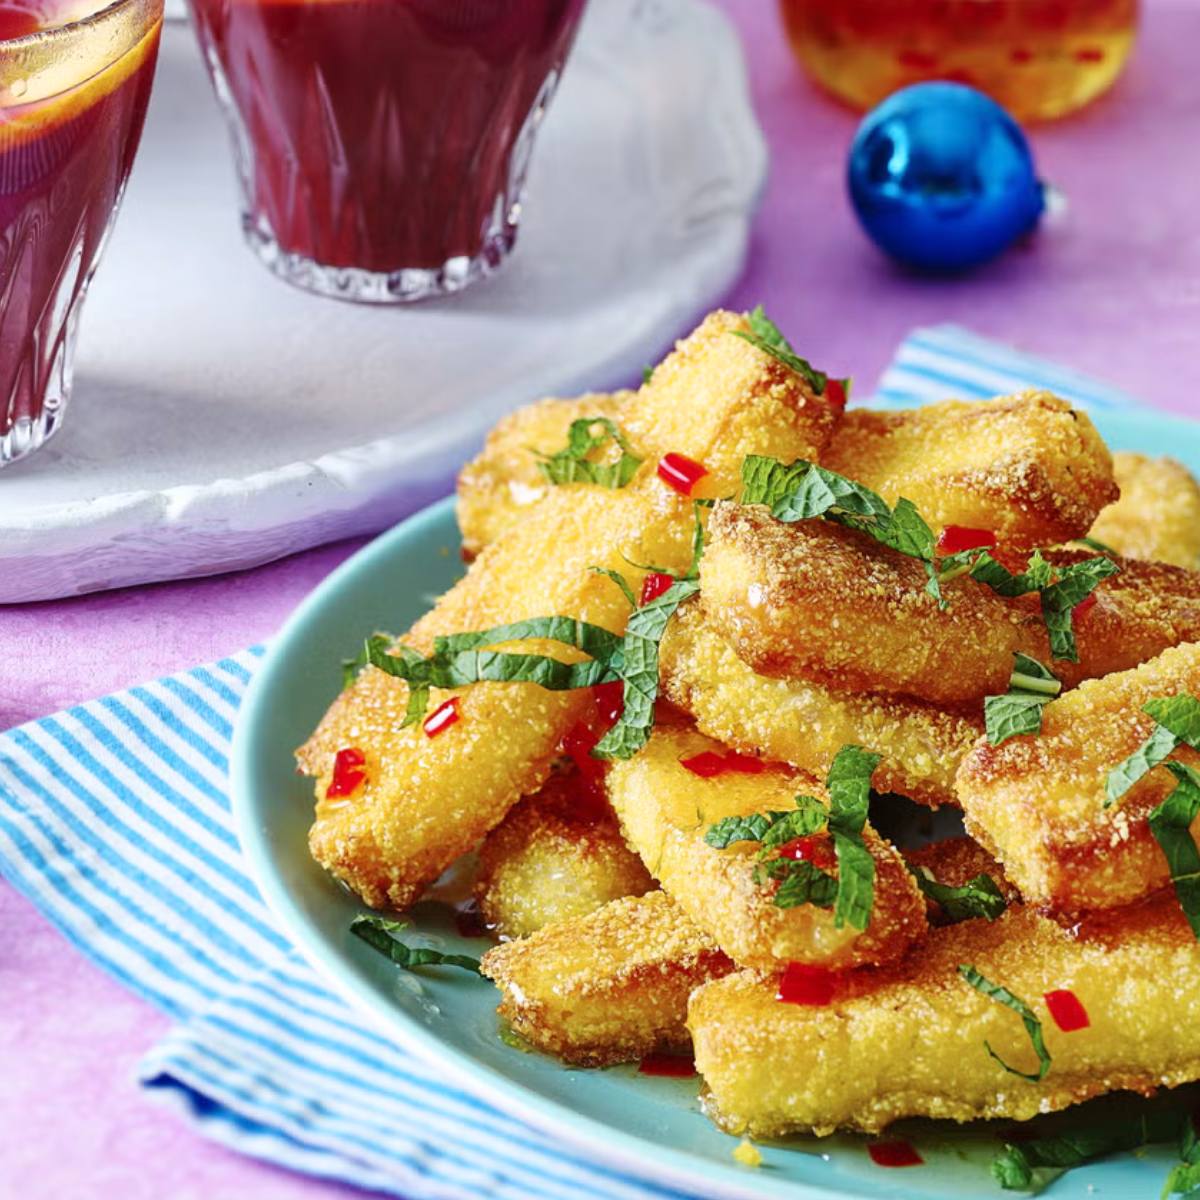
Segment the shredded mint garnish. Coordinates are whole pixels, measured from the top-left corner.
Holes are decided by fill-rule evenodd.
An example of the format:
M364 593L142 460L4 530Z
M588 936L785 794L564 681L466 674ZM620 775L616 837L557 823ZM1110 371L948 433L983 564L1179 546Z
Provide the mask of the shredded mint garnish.
M1111 555L1115 555L1116 551L1104 543L1090 536L1084 536L1072 539L1072 544L1078 544L1103 554Z
M1043 708L1060 693L1062 685L1049 669L1032 657L1017 652L1014 656L1015 662L1008 692L1004 695L986 697L984 703L986 736L990 745L999 746L1013 736L1040 733Z
M1176 1110L1150 1110L1134 1114L1127 1113L1092 1121L1088 1126L1055 1136L1041 1137L1006 1144L993 1160L991 1167L992 1175L1002 1188L1013 1190L1033 1190L1035 1169L1068 1170L1110 1154L1173 1141L1178 1138L1185 1143L1192 1126L1190 1115ZM1174 1185L1177 1177L1173 1171L1167 1182L1166 1194L1184 1189ZM1184 1150L1184 1165L1189 1160Z
M732 330L733 334L749 342L757 348L799 374L818 397L823 395L829 378L827 374L817 370L806 360L797 355L780 330L766 315L761 303L747 317L750 330ZM848 397L850 387L850 379L842 382Z
M982 872L960 887L940 883L926 868L919 868L910 865L910 869L922 893L940 906L951 924L971 919L984 918L991 922L996 919L1006 910L1007 904L999 887L989 874Z
M1008 1072L1032 1082L1040 1082L1046 1075L1052 1062L1044 1042L1041 1022L1028 1005L1007 989L988 980L972 965L960 964L957 971L965 981L982 994L1013 1010L1020 1016L1039 1060L1039 1070L1034 1073L1026 1073L1010 1066L996 1053L988 1042L984 1043L987 1053Z
M1106 780L1106 807L1118 800L1142 777L1161 763L1183 743L1200 750L1200 702L1186 693L1174 696L1150 699L1142 709L1155 720L1156 725L1146 742L1109 773Z
M867 928L874 903L875 863L862 838L870 795L870 780L882 756L855 745L845 745L838 753L825 780L831 802L828 809L813 796L797 795L795 809L724 818L707 829L704 841L720 850L738 842L757 842L760 846L753 879L762 886L773 880L779 884L773 902L781 908L807 904L833 908L836 928L848 924L860 930ZM837 879L805 860L796 861L773 855L773 851L793 839L810 835L826 828L831 835L838 868Z
M605 417L579 418L570 424L566 448L551 454L535 451L539 458L538 468L552 484L589 483L609 488L622 488L632 480L643 460L635 455L615 422ZM611 439L621 452L616 463L597 463L587 457ZM599 426L601 433L593 432Z
M393 935L407 926L407 922L392 920L380 917L357 916L351 924L350 930L374 949L401 967L412 969L423 966L442 965L458 967L480 975L480 961L465 955L449 954L431 949L410 947Z
M1200 813L1200 773L1181 763L1169 761L1164 764L1178 781L1174 789L1148 816L1149 827L1167 860L1171 879L1178 899L1195 937L1200 941L1200 851L1189 829Z

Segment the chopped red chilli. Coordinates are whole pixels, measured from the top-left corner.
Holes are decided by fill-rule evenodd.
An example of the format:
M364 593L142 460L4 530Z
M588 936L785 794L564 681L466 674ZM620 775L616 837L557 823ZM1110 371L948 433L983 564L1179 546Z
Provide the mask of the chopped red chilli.
M364 764L365 756L361 749L354 747L348 747L339 750L336 754L330 783L326 792L326 798L346 797L354 793L365 778Z
M844 410L847 402L846 387L846 381L840 379L828 378L823 395L830 405L839 411Z
M683 455L675 453L668 453L661 458L657 467L658 477L671 488L685 496L690 496L693 489L700 479L709 474L708 469L701 464Z
M870 1143L867 1148L872 1162L881 1167L905 1167L923 1165L923 1160L920 1154L909 1142L900 1140L891 1140L883 1142Z
M824 968L811 966L796 962L789 962L780 979L776 996L777 1001L808 1006L828 1006L831 1002L835 993L836 973Z
M711 751L705 751L680 761L680 765L692 773L702 778L712 778L726 773L758 774L764 769L762 761L756 757L741 755L735 752L719 753Z
M783 844L778 851L778 856L795 861L808 861L818 868L827 869L835 864L836 856L829 838L819 833L795 838Z
M1077 622L1096 605L1098 599L1095 593L1091 592L1083 600L1072 609L1072 618L1073 622Z
M1051 1017L1062 1032L1072 1032L1089 1027L1090 1021L1086 1010L1073 991L1062 989L1044 993L1044 1000Z
M426 718L423 724L424 731L429 738L436 736L457 723L461 719L458 710L459 697L452 697L437 708Z
M641 590L639 603L643 607L666 592L675 581L673 576L659 572L652 572L644 578Z
M980 549L995 546L997 539L995 534L991 531L955 525L948 525L942 531L937 541L936 550L939 555L945 556L975 549Z
M647 1075L673 1077L690 1077L696 1074L695 1062L691 1056L675 1055L660 1053L652 1053L642 1058L639 1064L639 1072Z

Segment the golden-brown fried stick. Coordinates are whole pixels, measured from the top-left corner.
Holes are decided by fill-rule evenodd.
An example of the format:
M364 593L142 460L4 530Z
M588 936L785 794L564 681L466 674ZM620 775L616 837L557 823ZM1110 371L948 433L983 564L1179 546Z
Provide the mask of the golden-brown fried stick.
M585 396L573 401L547 400L519 410L497 425L479 456L464 468L458 480L458 513L466 552L477 553L552 489L538 468L537 452L552 453L565 447L571 421L594 416L615 419L643 463L632 486L659 493L663 485L654 477L658 459L672 451L702 463L710 472L694 488L696 498L724 496L739 490L741 462L748 453L813 460L823 453L840 415L827 400L815 396L802 377L732 333L750 328L742 315L716 310L660 364L639 391ZM568 490L593 488L592 484L570 484Z
M706 831L722 818L793 809L796 794L809 794L825 800L824 791L814 780L775 763L754 774L731 772L703 779L681 765L681 761L705 752L724 753L723 745L687 729L659 728L636 758L610 766L606 786L626 838L674 901L739 965L768 967L795 960L838 968L895 958L925 932L925 903L898 853L867 826L862 837L876 865L874 908L867 928L860 932L848 923L837 929L832 911L809 904L782 909L773 902L778 884L754 882L757 844L741 842L719 850L705 842Z
M1087 532L1101 509L1117 498L1110 455L1089 418L1047 392L1029 391L981 402L951 401L910 410L887 412L849 410L821 464L876 491L892 505L903 496L912 501L934 530L953 525L994 531L1005 545L1029 547L1069 540Z
M1194 570L1200 567L1200 484L1182 464L1169 457L1153 458L1133 452L1119 451L1113 454L1114 475L1120 490L1120 498L1100 513L1089 533L1120 554L1133 558L1163 562Z
M317 810L309 845L315 859L355 889L370 905L404 908L457 857L474 846L520 797L537 790L546 778L563 734L580 718L591 697L584 691L554 692L526 683L478 683L459 690L458 722L431 738L420 723L401 728L409 696L407 683L369 667L335 703L297 758L302 768L317 779ZM465 576L403 640L427 654L435 635L482 629L538 615L566 614L621 632L630 609L612 582L589 571L592 564L627 571L636 587L641 576L624 558L685 568L690 554L691 509L681 499L674 520L656 516L645 496L626 490L605 494L595 491L553 495L479 557ZM365 782L351 797L325 798L337 750L354 746L365 753ZM511 648L568 657L565 647L525 641ZM431 711L450 694L434 690Z
M1068 913L1129 903L1168 884L1168 865L1147 824L1148 814L1176 784L1164 767L1148 773L1117 803L1105 808L1107 775L1146 740L1155 723L1141 708L1151 698L1200 692L1200 643L1175 647L1135 669L1084 683L1043 708L1041 735L1020 735L995 748L982 740L961 764L956 783L967 830L996 855L1027 901ZM1200 757L1184 747L1175 756L1195 765Z
M540 470L538 452L550 455L566 446L569 427L577 419L603 417L620 423L633 391L621 391L613 394L593 393L571 399L545 399L519 409L502 419L491 431L480 454L462 469L457 481L458 503L457 512L464 552L473 556L497 537L557 485L572 488L587 486L583 484L553 485ZM608 444L612 462L620 453L615 443Z
M958 763L982 732L982 722L973 717L947 712L905 697L834 691L817 684L756 674L714 630L699 605L683 608L668 628L660 649L660 671L665 696L693 717L700 731L743 752L760 754L824 777L841 746L851 743L868 746L884 756L874 776L878 790L900 793L926 805L957 804L952 782Z
M747 970L706 985L692 994L688 1019L699 1069L709 1089L708 1111L724 1129L766 1138L804 1129L825 1135L841 1127L875 1132L903 1117L925 1117L963 1121L985 1118L1024 1120L1117 1089L1147 1092L1200 1077L1200 949L1173 896L1091 918L1079 929L1068 929L1030 908L1012 908L993 923L978 919L935 931L899 964L845 974L836 984L832 1004L820 1008L776 1001L777 979ZM1036 1071L1037 1061L1019 1015L968 985L958 972L959 964L972 964L987 980L1010 990L1040 1017L1052 1063L1043 1081L1032 1083L1008 1073L986 1052L985 1040L1004 1061L1024 1071ZM1042 995L1061 988L1073 991L1091 1020L1085 1029L1062 1033L1048 1015Z
M818 518L784 525L763 506L720 503L712 510L700 573L704 611L713 626L756 671L767 675L804 678L836 689L905 693L936 703L959 703L1006 691L1019 636L1010 605L985 586L966 576L944 589L948 607L943 611L925 591L927 577L922 563L879 544L866 534Z
M532 684L479 683L460 690L458 723L431 739L419 725L401 729L409 691L404 683L370 667L334 704L298 757L301 768L317 778L317 811L309 846L315 858L374 905L406 906L456 857L474 845L520 797L536 790L546 777L562 735L577 719L588 699L576 693L547 692ZM626 489L556 488L478 557L467 574L403 640L426 654L435 635L485 629L531 616L574 616L622 633L629 608L614 583L591 572L593 566L625 571L636 589L643 576L628 560L682 572L690 563L694 518L692 503L654 477L652 465ZM814 454L825 442L834 420L828 403L815 399L800 376L728 331L742 319L715 313L654 372L663 378L645 392L647 411L659 413L677 404L670 430L694 429L682 452L702 457L712 475L702 482L732 489L746 452L763 452L790 458ZM331 800L326 795L336 751L350 746L364 751L367 780L351 797ZM563 656L563 648L523 642L518 649ZM435 692L432 706L446 698Z
M551 923L585 916L614 899L641 895L657 887L638 856L626 846L607 801L592 795L574 770L554 773L539 792L521 801L483 841L474 892L485 923L496 934L506 939L526 936Z
M689 1039L685 1025L688 997L694 988L733 969L728 959L663 892L615 900L586 916L549 925L531 936L497 946L484 955L481 969L502 991L499 1013L532 1045L574 1064L598 1067L637 1059L657 1050L687 1047Z

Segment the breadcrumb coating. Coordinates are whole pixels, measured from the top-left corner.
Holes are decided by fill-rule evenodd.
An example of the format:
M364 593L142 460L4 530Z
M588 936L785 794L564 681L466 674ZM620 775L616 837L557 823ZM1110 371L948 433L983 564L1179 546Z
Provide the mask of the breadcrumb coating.
M897 957L926 930L925 903L899 854L867 826L863 838L876 863L875 900L870 922L864 932L847 925L837 929L832 911L808 904L782 909L774 903L775 885L763 886L752 879L758 845L742 842L720 850L705 843L705 832L724 817L793 808L796 794L813 795L827 804L823 788L814 780L780 764L769 764L758 774L726 773L704 779L690 772L680 761L704 752L724 753L725 746L687 729L659 728L636 758L612 764L606 777L609 796L627 839L668 894L739 965L769 968L792 960L838 968Z
M729 960L663 892L614 900L588 915L554 923L527 937L492 948L483 956L482 971L502 990L498 1013L530 1044L571 1064L596 1067L637 1060L653 1051L687 1047L689 1039L685 1023L688 997L695 987L734 969Z
M1185 466L1170 457L1153 458L1133 452L1119 451L1113 454L1114 475L1120 490L1120 498L1101 511L1089 534L1119 553L1132 558L1163 562L1194 570L1200 567L1200 486Z
M1030 907L1010 909L993 924L981 919L935 930L899 963L844 974L827 1008L776 1001L777 977L747 970L705 985L692 994L688 1018L699 1069L708 1087L706 1110L726 1131L766 1137L807 1130L823 1136L839 1128L878 1132L895 1120L916 1116L964 1122L986 1117L1025 1120L1121 1088L1142 1093L1200 1078L1200 948L1172 897L1165 896L1064 927ZM971 987L958 975L958 964L968 964L1027 1003L1041 1020L1052 1063L1042 1082L1030 1082L1007 1072L986 1052L985 1040L1004 1061L1025 1072L1037 1069L1036 1059L1019 1015ZM1048 1015L1043 994L1060 988L1074 991L1089 1016L1089 1027L1064 1034Z
M1084 683L1044 707L1041 734L1016 737L995 748L982 739L961 765L956 782L967 830L996 855L1027 901L1066 913L1126 905L1168 884L1168 864L1147 826L1148 813L1175 787L1175 779L1161 766L1145 776L1121 800L1105 808L1106 775L1145 741L1155 724L1141 708L1150 698L1200 692L1200 643L1171 648L1138 668ZM1174 757L1200 766L1200 756L1183 747ZM1200 820L1191 831L1200 835Z
M699 604L683 608L668 627L660 648L660 671L665 696L693 717L700 731L741 751L789 764L823 778L840 748L849 743L866 745L885 755L874 776L878 790L899 793L925 805L958 804L952 785L957 766L983 730L981 719L948 711L904 697L834 690L800 680L773 678L756 673L713 628Z
M552 454L566 447L569 427L577 419L604 417L620 423L633 391L620 391L612 394L591 393L572 399L544 399L505 416L490 432L481 453L462 468L457 481L457 513L464 553L473 557L512 524L524 518L530 509L556 485L572 489L590 486L585 484L552 485L538 467L540 460L536 452ZM596 461L616 462L621 452L613 442Z
M818 518L784 525L764 507L717 503L708 524L708 542L700 570L702 602L707 619L749 665L764 675L802 678L843 691L872 691L908 694L936 704L957 704L1006 691L1020 634L1010 606L990 589L965 576L946 588L947 609L942 610L925 591L927 577L922 563L879 544L867 535Z
M638 856L627 847L607 802L588 793L575 770L555 772L540 791L520 801L485 839L480 849L475 894L485 924L504 939L524 937L554 922L585 916L612 900L644 894L657 887Z
M1027 547L1065 541L1086 533L1102 508L1117 499L1111 456L1088 416L1046 391L1026 391L1016 395L975 402L951 401L910 410L888 412L849 410L828 449L822 464L873 489L893 505L901 496L910 499L936 531L949 524L993 531L1010 546Z
M374 906L407 907L455 858L474 847L520 797L536 791L546 779L564 733L579 719L592 699L587 691L551 692L531 683L478 683L459 690L458 722L436 737L427 736L420 723L401 728L408 700L408 684L370 667L336 700L310 740L297 754L301 769L316 778L316 819L309 836L313 857ZM424 653L431 649L434 635L481 629L533 616L569 614L621 633L630 606L611 581L588 570L593 564L626 571L636 588L643 575L625 560L661 563L679 570L691 559L692 514L682 497L673 511L659 512L639 493L590 491L553 495L480 555L468 572L402 640ZM325 798L337 750L353 746L365 753L365 782L350 798ZM567 658L578 653L552 643L524 642L506 648ZM430 712L452 693L433 690Z

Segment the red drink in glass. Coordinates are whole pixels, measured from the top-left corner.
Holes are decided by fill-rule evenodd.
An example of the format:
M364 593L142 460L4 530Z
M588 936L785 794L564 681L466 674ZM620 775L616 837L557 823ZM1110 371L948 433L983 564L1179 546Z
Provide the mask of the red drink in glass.
M124 0L88 15L86 6L0 0L0 466L38 448L59 425L70 392L74 339L80 308L132 165L150 93L161 25L162 0Z
M515 242L521 188L537 125L564 66L585 0L192 0L192 11L218 96L231 122L243 193L243 228L250 245L271 269L291 282L319 293L375 302L395 302L453 291L498 267Z

